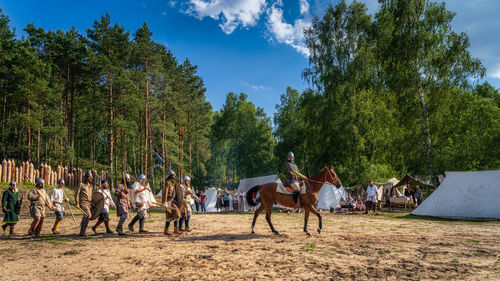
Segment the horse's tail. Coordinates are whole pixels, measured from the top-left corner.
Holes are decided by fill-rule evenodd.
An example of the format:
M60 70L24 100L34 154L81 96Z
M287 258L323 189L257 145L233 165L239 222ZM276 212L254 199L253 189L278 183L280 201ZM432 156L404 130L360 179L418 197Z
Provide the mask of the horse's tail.
M262 185L257 185L253 187L247 192L247 194L246 199L248 204L251 206L256 206L257 204L254 200L255 194L260 190L261 186Z

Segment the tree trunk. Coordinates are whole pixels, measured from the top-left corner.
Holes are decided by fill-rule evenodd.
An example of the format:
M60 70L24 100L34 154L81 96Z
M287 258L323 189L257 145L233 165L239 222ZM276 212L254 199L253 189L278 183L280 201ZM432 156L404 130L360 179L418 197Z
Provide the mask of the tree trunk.
M107 78L108 87L109 91L109 142L109 155L110 173L114 173L113 164L114 145L114 141L113 126L112 128L114 115L113 109L114 111L113 102L113 95L112 86L111 75L112 74L108 73ZM112 177L114 176L113 174Z
M27 132L27 144L28 148L27 155L27 161L30 162L31 160L31 127L32 126L28 125ZM31 105L30 100L28 100L28 104L27 109L28 119L31 114Z
M145 135L144 150L144 171L147 175L148 167L148 160L149 132L149 88L148 69L148 65L146 61L145 66L145 95L146 103L144 113L145 111L145 132L144 137Z
M427 106L425 101L425 97L423 91L421 87L419 87L418 90L418 95L422 108L422 116L423 120L422 124L424 133L426 149L426 157L428 168L428 172L432 174L434 174L434 170L432 158L432 144L430 128L430 124L427 110Z

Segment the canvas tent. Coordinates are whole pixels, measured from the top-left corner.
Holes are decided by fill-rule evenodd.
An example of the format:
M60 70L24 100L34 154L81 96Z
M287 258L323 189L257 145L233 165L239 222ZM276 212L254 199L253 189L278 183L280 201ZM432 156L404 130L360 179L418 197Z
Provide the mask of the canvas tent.
M206 208L207 212L215 212L217 211L216 207L217 193L217 188L213 187L214 188L207 189L204 193L207 197L205 203Z
M317 205L318 210L328 210L331 208L336 208L340 203L341 198L347 199L347 193L343 187L337 188L333 185L329 184L324 184L318 194L318 207Z
M459 172L446 172L446 176L438 188L417 208L411 213L414 215L469 220L485 220L500 219L500 204L497 203L500 196L500 170L495 171Z

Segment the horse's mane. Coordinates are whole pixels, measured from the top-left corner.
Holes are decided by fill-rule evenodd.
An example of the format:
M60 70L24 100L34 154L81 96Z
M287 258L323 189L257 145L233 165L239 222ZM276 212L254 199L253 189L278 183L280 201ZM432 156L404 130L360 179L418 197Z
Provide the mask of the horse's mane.
M317 173L310 177L311 179L315 180L319 180L320 177L324 175L326 169L327 171L328 169L328 167L325 167Z

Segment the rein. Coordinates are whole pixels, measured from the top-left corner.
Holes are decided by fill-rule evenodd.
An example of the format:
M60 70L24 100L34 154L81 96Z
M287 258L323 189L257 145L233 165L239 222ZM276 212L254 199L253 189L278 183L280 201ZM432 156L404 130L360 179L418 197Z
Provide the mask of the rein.
M320 182L322 181L318 181L307 178L306 180L312 182L320 184L324 184L328 181L327 180ZM333 181L335 178L335 176L334 178L330 171L330 169L326 170L328 171L328 173L332 179Z

